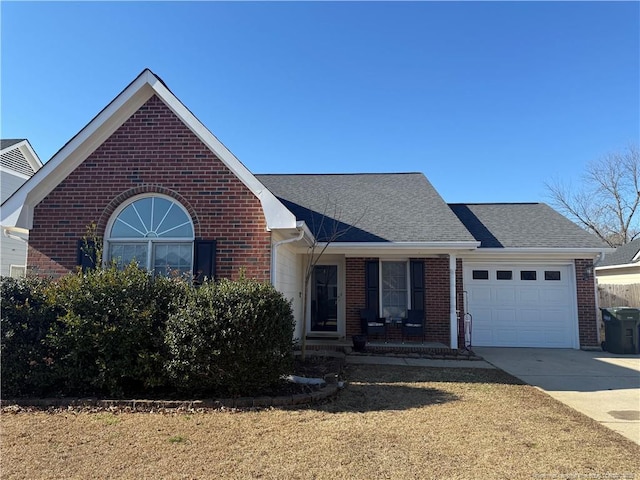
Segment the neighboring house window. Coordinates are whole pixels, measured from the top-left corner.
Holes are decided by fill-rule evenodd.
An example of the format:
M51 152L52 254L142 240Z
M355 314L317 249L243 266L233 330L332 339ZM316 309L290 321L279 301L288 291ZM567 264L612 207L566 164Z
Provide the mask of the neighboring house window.
M194 230L192 221L186 210L172 198L157 195L153 196L138 197L120 207L111 219L107 229L107 260L114 261L120 268L135 260L140 266L158 274L167 275L173 273L190 273L193 269L193 256Z
M10 277L15 278L21 278L26 276L26 266L12 265L10 265Z
M406 317L406 313L409 307L409 299L408 262L402 261L381 261L381 312L383 317Z

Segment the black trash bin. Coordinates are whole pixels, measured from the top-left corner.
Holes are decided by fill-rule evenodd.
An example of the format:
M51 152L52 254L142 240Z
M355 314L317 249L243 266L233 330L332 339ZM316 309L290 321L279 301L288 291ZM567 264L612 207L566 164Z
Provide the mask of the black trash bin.
M605 328L605 341L602 349L612 353L627 354L640 353L639 337L640 333L640 309L627 307L613 307L611 308L602 308L601 310Z
M366 347L367 338L366 335L353 335L352 339L353 343L353 347L354 351L359 352L364 352Z

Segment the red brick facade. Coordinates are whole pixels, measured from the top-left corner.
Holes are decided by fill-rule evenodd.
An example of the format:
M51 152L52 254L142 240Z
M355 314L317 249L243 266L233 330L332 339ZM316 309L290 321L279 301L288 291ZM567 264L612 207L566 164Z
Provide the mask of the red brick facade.
M425 258L425 289L426 341L450 345L450 291L449 258ZM593 261L588 260L575 260L580 347L598 346L595 300L595 290L593 280ZM376 258L346 258L346 334L348 338L361 332L359 310L365 307L365 262ZM464 348L464 303L463 260L456 259L456 298L458 314L458 348ZM400 340L400 330L390 327L388 340L393 341Z
M448 256L443 258L429 258L425 259L425 290L426 304L425 308L426 322L426 334L429 341L439 342L449 346L450 342L450 281L449 260Z
M579 259L575 261L576 280L579 333L579 341L581 347L589 347L598 346L597 321L593 264L592 259Z
M366 306L365 289L365 262L368 260L375 260L370 258L353 258L349 257L345 259L345 285L346 290L345 294L346 302L346 336L350 337L361 333L361 329L359 311Z
M449 258L426 258L423 259L425 267L425 303L422 307L426 316L426 330L425 337L426 341L443 343L448 346L450 342L450 309L449 305L450 295ZM374 258L350 258L346 259L346 333L347 337L361 333L359 310L366 307L365 288L365 263L369 260L378 260ZM392 326L388 330L388 340L393 341L401 340L401 331L399 327Z
M260 202L247 188L171 111L157 96L150 99L100 146L34 209L34 226L30 233L28 257L28 267L37 274L58 276L74 269L77 262L77 241L85 235L87 226L96 222L101 237L112 213L123 201L142 193L161 193L177 199L191 215L197 239L217 240L216 274L220 277L236 277L242 268L248 277L266 280L270 278L271 235L266 230L266 223Z

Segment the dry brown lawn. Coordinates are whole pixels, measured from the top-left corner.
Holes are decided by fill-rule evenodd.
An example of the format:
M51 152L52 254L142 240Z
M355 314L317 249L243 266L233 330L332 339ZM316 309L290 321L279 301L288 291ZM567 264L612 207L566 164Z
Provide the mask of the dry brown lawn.
M352 366L346 371L348 386L335 401L323 405L294 409L272 409L257 411L231 411L142 413L32 412L3 414L1 420L1 479L210 479L223 478L304 479L586 479L639 478L640 447L533 388L519 383L500 371L372 366Z

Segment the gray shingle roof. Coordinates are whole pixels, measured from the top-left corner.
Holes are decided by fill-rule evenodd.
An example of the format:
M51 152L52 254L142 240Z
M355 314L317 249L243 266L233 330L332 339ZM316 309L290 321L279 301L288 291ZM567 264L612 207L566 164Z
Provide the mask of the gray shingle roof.
M0 142L0 149L2 150L25 140L27 139L1 139Z
M597 264L598 267L605 266L632 264L634 258L640 250L640 238L639 238L619 247L613 252L605 255L602 261Z
M327 228L322 232L322 217L331 218L342 223L341 230L347 225L356 225L336 241L343 242L448 242L475 241L422 173L392 173L388 174L325 174L255 175L261 182L292 211L298 220L304 220L319 240L326 240ZM325 220L324 226L334 224Z
M544 203L497 203L495 204L450 204L451 209L469 230L476 240L481 242L480 248L507 248L511 247L532 248L607 248L607 245L595 236L589 233Z

